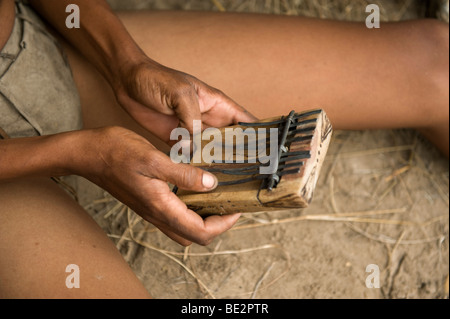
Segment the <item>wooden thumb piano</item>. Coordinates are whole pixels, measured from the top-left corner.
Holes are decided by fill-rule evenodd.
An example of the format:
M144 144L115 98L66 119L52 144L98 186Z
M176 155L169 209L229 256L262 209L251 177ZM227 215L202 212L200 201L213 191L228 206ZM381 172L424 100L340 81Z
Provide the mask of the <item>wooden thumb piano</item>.
M174 188L174 191L189 208L201 215L219 215L237 213L249 213L299 208L306 208L311 203L320 173L332 136L333 128L324 110L320 109L297 113L293 111L287 116L269 119L256 123L239 123L239 125L215 130L215 134L209 134L210 139L204 137L194 147L192 158L201 159L190 163L216 175L220 183L214 191L207 193L195 193ZM207 161L205 161L205 154L209 155ZM267 155L269 149L271 154Z

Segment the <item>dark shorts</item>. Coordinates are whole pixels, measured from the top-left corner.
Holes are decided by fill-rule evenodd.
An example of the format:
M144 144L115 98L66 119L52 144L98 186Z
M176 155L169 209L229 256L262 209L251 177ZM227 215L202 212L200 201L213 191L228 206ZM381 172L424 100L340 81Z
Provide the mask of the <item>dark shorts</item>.
M48 135L81 129L82 123L80 100L67 59L57 41L47 30L43 22L30 7L20 2L16 2L16 17L13 31L8 41L0 54L0 129L12 138Z

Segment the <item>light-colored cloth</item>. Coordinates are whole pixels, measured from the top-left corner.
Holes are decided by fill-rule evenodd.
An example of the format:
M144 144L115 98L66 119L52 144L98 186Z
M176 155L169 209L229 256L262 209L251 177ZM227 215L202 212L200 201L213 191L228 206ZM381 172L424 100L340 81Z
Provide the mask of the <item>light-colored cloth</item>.
M0 127L12 138L47 135L82 129L82 121L80 101L69 64L58 42L46 29L45 25L32 8L21 2L16 2L16 16L14 28L8 41L0 54Z

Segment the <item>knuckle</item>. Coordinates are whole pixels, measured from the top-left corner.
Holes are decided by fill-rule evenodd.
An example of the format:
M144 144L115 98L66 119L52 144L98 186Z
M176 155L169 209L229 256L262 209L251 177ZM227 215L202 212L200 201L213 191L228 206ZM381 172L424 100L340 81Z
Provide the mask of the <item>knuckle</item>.
M148 157L148 163L149 169L150 169L154 172L157 177L160 177L160 174L158 174L162 171L164 162L160 158L158 153L152 153L151 156Z
M178 173L179 179L182 185L186 188L191 189L196 187L198 183L198 175L197 170L194 169L190 167L185 167L185 165L180 165L181 168Z
M194 92L194 88L192 84L189 81L185 80L186 81L181 81L177 86L176 90L175 90L178 96L182 97L191 96Z
M216 96L223 97L221 96L225 96L224 92L219 89L212 87L208 87L208 89L210 92L212 94Z
M105 138L114 138L118 136L121 136L127 133L128 131L125 129L121 127L117 126L109 126L105 127L99 128L96 130Z

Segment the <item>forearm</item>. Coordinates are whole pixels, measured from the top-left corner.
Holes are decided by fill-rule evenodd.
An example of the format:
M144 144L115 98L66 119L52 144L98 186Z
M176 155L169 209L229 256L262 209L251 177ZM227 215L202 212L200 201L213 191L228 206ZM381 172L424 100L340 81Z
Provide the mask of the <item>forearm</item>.
M139 63L145 56L138 46L129 34L119 19L104 0L31 0L31 4L63 37L83 54L103 75L113 86L118 79L121 69L126 69L128 65ZM80 28L69 29L66 25L66 20L68 13L66 13L66 7L70 4L77 4L80 9Z
M0 181L26 177L57 177L75 174L75 167L79 166L83 160L83 146L88 139L89 132L71 132L67 133L41 137L23 138L4 140L0 140Z

